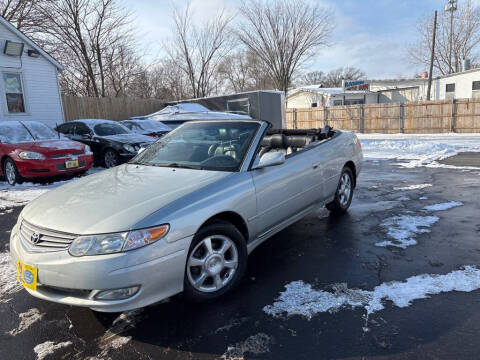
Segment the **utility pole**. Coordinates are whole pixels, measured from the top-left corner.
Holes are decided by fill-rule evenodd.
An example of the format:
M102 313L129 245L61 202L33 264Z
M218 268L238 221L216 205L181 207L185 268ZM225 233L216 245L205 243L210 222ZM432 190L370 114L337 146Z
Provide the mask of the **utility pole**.
M437 11L435 11L434 16L434 20L432 34L432 39L431 56L430 61L429 76L428 80L427 97L428 102L431 98L431 90L433 74L433 65L435 53L436 34L437 22Z
M449 50L449 62L448 60L449 66L449 74L453 72L452 63L453 40L453 19L454 13L457 9L457 0L448 0L448 4L445 7L445 11L449 11L450 13L450 29Z

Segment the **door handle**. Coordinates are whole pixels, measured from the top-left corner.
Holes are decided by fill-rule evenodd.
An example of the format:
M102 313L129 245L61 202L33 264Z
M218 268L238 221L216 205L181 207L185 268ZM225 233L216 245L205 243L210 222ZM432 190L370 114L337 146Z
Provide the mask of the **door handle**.
M315 162L317 163L313 163L312 167L315 169L319 167L321 164L321 162Z

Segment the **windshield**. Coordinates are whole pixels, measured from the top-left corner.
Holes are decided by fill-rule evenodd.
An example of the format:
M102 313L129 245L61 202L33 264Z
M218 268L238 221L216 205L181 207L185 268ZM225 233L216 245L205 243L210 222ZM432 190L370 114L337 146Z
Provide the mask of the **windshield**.
M155 132L166 132L171 130L170 128L161 122L153 120L139 120L137 121L125 121L123 124L131 130L136 131L134 130L139 130Z
M53 130L46 125L38 122L28 121L26 121L22 123L28 129L35 139L36 140L49 140L58 139L59 135Z
M223 171L238 171L253 139L259 127L259 123L249 122L240 122L228 121L226 122L189 122L169 133L145 150L132 160L133 163L156 166L177 167Z
M15 143L30 142L34 141L31 135L28 131L20 122L14 121L0 121L0 141L3 143L8 143L12 144Z
M131 132L124 126L120 124L114 123L103 123L95 125L93 129L96 135L101 136L107 136L114 135L127 134Z

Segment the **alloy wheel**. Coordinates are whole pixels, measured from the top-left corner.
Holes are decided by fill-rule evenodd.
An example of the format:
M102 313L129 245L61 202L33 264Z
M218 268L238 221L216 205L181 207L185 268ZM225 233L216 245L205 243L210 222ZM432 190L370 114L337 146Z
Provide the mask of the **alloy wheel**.
M15 166L12 161L7 161L5 164L5 174L7 181L10 185L14 185L16 182L16 171Z
M205 238L198 243L190 254L187 264L187 276L190 283L194 288L202 292L212 292L217 291L226 286L232 279L238 267L238 253L236 245L229 237L222 235L212 235Z
M350 176L346 173L344 173L341 178L339 186L338 194L339 202L341 206L345 206L348 204L351 194L352 188L352 184Z
M105 165L108 169L117 165L117 161L116 154L112 151L110 150L106 152L104 158Z

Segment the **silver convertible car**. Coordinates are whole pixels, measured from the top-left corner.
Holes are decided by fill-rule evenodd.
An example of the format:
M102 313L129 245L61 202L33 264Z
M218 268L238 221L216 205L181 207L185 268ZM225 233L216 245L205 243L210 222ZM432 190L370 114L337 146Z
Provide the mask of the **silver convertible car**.
M348 210L363 158L359 139L352 133L325 128L321 130L270 130L267 122L250 120L234 121L189 121L163 137L125 164L71 182L41 196L24 207L11 234L10 244L11 258L17 268L17 277L30 294L39 298L65 304L88 307L96 311L117 312L143 307L181 292L193 300L207 300L214 299L233 289L239 282L246 270L248 254L271 236L323 205L335 214Z

